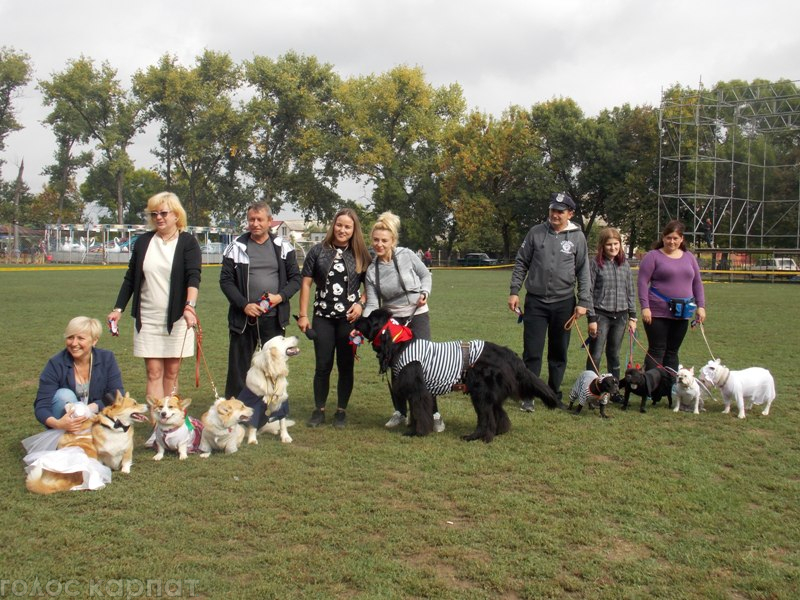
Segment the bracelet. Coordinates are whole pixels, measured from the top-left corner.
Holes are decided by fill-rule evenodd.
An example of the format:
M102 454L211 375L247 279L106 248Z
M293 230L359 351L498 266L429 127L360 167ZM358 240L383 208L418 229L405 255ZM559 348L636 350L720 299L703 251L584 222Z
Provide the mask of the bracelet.
M305 315L299 315L298 319L299 318L309 318Z
M121 308L115 307L112 311L112 312L116 312L121 313L123 312Z

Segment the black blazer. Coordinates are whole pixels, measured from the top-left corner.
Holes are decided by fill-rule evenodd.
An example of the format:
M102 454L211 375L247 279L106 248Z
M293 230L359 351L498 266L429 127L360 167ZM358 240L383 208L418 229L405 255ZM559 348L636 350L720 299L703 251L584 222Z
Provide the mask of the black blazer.
M187 287L200 287L202 254L198 241L189 232L181 232L178 238L170 278L167 331L171 333L173 323L183 316L187 295ZM124 309L133 296L131 315L135 320L136 331L141 331L140 299L142 283L144 281L143 264L146 252L155 232L151 231L139 237L134 244L126 273L114 307Z

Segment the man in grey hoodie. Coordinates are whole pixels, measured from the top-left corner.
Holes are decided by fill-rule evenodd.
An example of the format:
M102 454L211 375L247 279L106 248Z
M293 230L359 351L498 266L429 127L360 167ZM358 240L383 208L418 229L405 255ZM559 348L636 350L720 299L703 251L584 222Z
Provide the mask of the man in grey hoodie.
M541 371L545 337L548 337L548 384L560 399L562 395L560 389L566 368L570 331L564 329L564 325L572 316L581 317L591 308L590 271L586 240L580 228L570 221L576 209L575 201L567 193L553 193L550 199L548 221L534 226L528 232L517 254L511 280L508 307L515 312L520 312L519 292L524 282L526 290L523 317L523 362L538 377ZM533 401L525 401L520 410L533 412ZM575 290L577 281L577 303Z

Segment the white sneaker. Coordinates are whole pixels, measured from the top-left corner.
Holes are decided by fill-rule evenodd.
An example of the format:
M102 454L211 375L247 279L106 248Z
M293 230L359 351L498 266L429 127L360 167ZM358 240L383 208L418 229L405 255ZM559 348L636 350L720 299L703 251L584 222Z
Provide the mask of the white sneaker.
M434 423L433 424L433 428L436 433L442 433L445 429L445 424L439 412L435 412L433 416Z
M406 422L406 417L402 415L399 411L394 411L390 419L386 422L385 427L388 428L393 428L398 426Z

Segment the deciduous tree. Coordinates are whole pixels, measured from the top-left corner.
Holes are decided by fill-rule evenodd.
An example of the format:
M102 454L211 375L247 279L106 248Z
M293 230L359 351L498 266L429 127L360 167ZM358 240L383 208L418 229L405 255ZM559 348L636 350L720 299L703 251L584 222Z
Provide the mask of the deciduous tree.
M444 136L448 128L459 124L464 115L465 105L460 86L454 84L448 87L435 88L426 82L422 68L399 66L382 75L353 78L343 83L341 97L342 104L339 119L342 129L342 144L347 158L349 174L374 186L373 207L376 213L391 209L403 219L404 243L410 246L427 246L445 231L449 212L439 196L439 160Z
M5 151L5 141L8 134L22 128L15 115L14 101L21 88L29 83L31 70L30 57L26 54L5 46L0 48L0 152ZM4 162L0 160L0 168Z
M117 79L116 72L107 62L96 68L91 59L83 57L69 61L65 71L54 74L50 80L39 82L47 106L54 107L47 119L54 128L63 127L74 139L94 142L104 168L114 175L117 222L123 223L125 208L124 185L125 174L133 167L127 151L134 136L142 128L141 111L139 105Z

